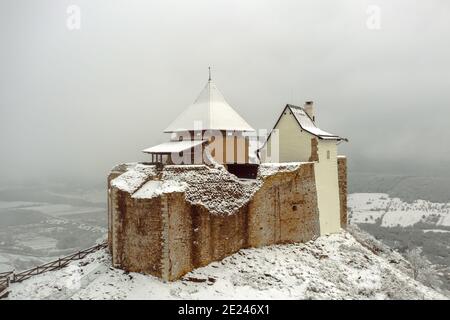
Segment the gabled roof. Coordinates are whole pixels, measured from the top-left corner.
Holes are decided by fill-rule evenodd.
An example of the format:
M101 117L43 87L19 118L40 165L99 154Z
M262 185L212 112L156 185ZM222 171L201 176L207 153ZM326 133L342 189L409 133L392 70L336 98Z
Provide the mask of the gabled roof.
M325 131L317 127L314 122L302 107L287 104L286 109L287 107L291 111L298 123L301 128L306 131L321 139L338 140L348 140L339 136Z
M178 132L183 131L206 130L255 131L225 100L223 96L214 83L209 79L206 85L199 95L197 99L166 128L163 132ZM202 124L200 128L194 127L194 123Z
M194 147L202 144L208 141L204 140L187 140L185 141L172 141L163 143L146 149L142 150L143 153L156 154L165 154L178 153L183 151L188 150Z
M276 128L286 109L289 109L294 116L300 128L313 135L319 138L319 139L328 140L344 141L348 141L348 139L339 136L322 130L316 126L314 122L302 107L297 106L289 104L287 104L283 110L272 130L264 143L258 150L262 149L265 145L269 139L274 129Z

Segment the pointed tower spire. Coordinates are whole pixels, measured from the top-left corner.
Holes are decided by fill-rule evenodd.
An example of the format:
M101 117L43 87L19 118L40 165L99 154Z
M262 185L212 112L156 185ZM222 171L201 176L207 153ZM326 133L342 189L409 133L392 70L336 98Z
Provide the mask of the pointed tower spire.
M211 81L211 67L209 66L208 68L209 72L209 76L208 81Z
M226 101L222 94L211 79L210 68L209 69L209 79L205 86L195 101L176 118L163 132L170 132L193 131L200 130L195 125L195 123L201 123L202 130L256 131L226 102Z

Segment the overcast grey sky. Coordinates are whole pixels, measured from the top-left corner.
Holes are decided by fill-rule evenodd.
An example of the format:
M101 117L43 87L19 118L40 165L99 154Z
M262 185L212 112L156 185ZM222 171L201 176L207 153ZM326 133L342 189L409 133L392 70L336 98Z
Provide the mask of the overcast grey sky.
M87 1L3 0L0 4L0 180L4 182L28 179L81 179L102 181L112 166L118 163L146 159L139 150L166 139L162 131L177 115L195 99L207 80L207 66L212 65L214 80L230 104L255 128L271 128L286 103L300 104L307 100L315 100L318 123L323 129L349 138L350 142L339 150L349 156L350 170L427 175L449 175L450 169L450 42L450 2L445 0L416 0L242 1L131 1L91 0ZM81 30L71 30L66 27L67 6L77 4L81 10ZM367 28L368 8L371 4L380 7L380 29Z

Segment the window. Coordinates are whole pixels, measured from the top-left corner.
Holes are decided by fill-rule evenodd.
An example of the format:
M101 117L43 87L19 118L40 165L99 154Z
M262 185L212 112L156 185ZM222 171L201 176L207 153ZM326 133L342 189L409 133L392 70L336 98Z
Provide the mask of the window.
M330 159L330 150L327 150L327 159Z

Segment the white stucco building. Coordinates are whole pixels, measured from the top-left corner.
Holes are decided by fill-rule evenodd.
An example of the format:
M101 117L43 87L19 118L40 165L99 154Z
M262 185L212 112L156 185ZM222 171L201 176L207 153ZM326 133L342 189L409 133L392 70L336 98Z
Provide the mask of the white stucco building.
M342 141L348 141L347 139L325 131L317 127L315 123L314 104L310 100L302 107L287 104L284 108L267 140L264 144L258 151L258 155L262 163L267 162L314 162L316 183L320 221L321 235L340 231L340 205L338 179L337 154L337 145Z

